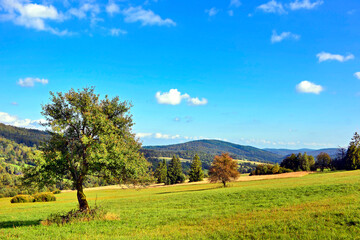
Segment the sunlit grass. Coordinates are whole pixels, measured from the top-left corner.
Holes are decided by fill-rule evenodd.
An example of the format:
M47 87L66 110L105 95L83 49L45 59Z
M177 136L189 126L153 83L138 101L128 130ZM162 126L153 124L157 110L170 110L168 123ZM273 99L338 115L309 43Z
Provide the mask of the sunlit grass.
M45 226L39 225L40 221L45 219L52 213L65 212L69 211L77 206L75 191L59 194L56 202L38 203L10 204L10 198L0 199L0 239L18 238L25 239L158 239L255 239L263 238L282 239L355 239L360 237L360 171L347 172L325 173L312 174L299 178L293 178L231 183L231 187L223 188L216 184L185 185L143 189L142 190L128 189L86 191L86 193L91 205L98 204L117 217L110 221L96 221L76 223L60 226Z

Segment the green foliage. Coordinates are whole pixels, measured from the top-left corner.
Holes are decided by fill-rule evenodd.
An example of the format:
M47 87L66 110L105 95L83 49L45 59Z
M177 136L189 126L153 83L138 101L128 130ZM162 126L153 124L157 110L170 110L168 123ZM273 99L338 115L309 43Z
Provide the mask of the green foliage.
M169 163L167 167L167 173L166 184L169 185L173 184L182 183L185 181L185 177L183 173L181 163L179 157L175 156L174 155L172 159Z
M12 203L23 203L34 202L34 197L33 197L29 195L17 195L13 197L10 201Z
M167 166L165 158L163 161L159 162L158 166L155 171L154 173L154 177L156 178L157 183L166 183L167 177Z
M54 194L60 194L61 192L61 190L57 189L51 192Z
M45 202L56 201L56 198L52 192L43 192L41 193L37 193L33 195L34 201L35 202Z
M308 156L306 153L302 154L303 153L298 153L298 155L292 154L284 159L281 163L280 166L284 168L290 169L293 171L310 171L313 167L315 163L314 159L312 156Z
M293 172L291 169L286 169L288 168L281 167L277 164L274 165L268 164L264 165L260 165L256 166L256 169L250 173L250 176L255 175L267 175L284 173Z
M199 156L196 154L193 159L192 163L191 164L189 175L189 181L192 182L202 181L204 177L204 172L203 174L202 165Z
M345 160L346 164L346 168L349 170L353 170L358 169L360 168L360 136L356 131L352 139L352 140L349 145L346 155Z
M332 160L330 156L326 153L323 152L321 153L317 156L317 159L316 166L322 170L320 171L324 171L325 168L330 168L331 166L331 162Z
M51 92L51 103L44 105L42 113L46 120L46 124L49 128L50 139L41 147L42 153L36 156L36 167L27 168L24 174L24 183L29 185L35 182L44 185L52 185L61 181L65 177L70 178L77 193L80 209L85 210L89 208L83 189L84 183L89 176L100 176L117 181L118 183L141 184L146 183L149 177L147 173L148 163L139 152L141 145L136 139L131 130L133 123L129 110L132 106L125 101L121 103L118 96L110 100L107 95L103 100L94 93L94 88L86 88L76 91L72 89L66 93L59 92L55 94Z

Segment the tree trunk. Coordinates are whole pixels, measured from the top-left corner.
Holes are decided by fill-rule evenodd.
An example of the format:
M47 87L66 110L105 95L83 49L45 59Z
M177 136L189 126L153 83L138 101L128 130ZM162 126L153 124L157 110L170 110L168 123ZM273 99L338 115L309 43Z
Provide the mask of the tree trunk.
M89 206L85 195L83 191L83 181L81 180L79 180L76 185L77 192L77 196L79 204L79 207L80 211L87 211L89 210Z
M223 186L226 187L226 181L224 180L222 180Z

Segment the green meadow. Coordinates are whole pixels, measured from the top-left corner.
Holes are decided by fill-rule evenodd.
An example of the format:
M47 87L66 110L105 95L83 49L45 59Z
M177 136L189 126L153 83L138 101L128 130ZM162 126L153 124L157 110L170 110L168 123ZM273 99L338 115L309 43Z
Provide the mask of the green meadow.
M90 190L85 192L91 205L97 204L109 212L117 216L117 220L108 220L72 223L60 226L56 225L42 226L39 221L46 219L51 213L67 212L77 207L77 201L75 192L69 192L58 194L56 202L11 204L9 198L0 199L0 239L360 239L360 171L317 173L298 178L292 178L230 183L230 187L222 188L220 184L208 184L169 186L143 189Z

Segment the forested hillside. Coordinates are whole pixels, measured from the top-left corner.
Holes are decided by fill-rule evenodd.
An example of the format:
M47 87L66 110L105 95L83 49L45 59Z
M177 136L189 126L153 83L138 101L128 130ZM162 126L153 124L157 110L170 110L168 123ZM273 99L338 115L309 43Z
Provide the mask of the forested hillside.
M27 146L31 147L35 145L39 146L42 141L48 137L48 134L44 131L37 130L33 129L29 129L11 126L0 123L0 137L2 137L20 144L24 144Z
M144 152L146 156L151 157L157 157L161 156L166 157L170 157L175 154L182 158L187 158L189 159L193 157L196 152L202 160L212 161L214 156L226 152L230 154L233 158L240 159L245 159L253 161L264 162L278 162L282 160L281 156L276 154L253 147L240 145L218 140L198 140L179 144L170 145L164 146L144 146Z

